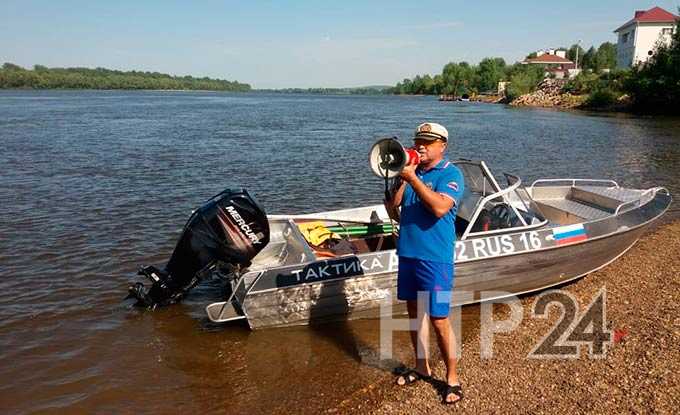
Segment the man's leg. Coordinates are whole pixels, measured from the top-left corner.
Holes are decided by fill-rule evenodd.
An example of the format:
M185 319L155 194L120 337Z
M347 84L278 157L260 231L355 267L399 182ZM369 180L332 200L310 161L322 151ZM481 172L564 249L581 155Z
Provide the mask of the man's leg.
M447 382L452 385L458 383L457 370L456 372L457 362L455 350L455 335L451 327L449 317L431 317L430 319L434 327L439 347L447 368Z
M452 264L431 262L426 264L430 273L432 280L432 291L430 291L430 320L434 328L440 350L447 368L446 380L449 385L454 385L458 383L457 371L456 370L457 363L455 349L456 342L455 335L448 316L450 312L452 296L453 278L454 269Z
M414 350L416 364L415 368L418 373L422 375L430 375L431 371L428 358L429 352L429 325L425 313L419 316L418 313L417 300L407 301L407 306L409 317L412 321L417 321L417 330L410 330L411 339ZM423 352L419 356L419 350Z
M418 264L417 260L409 258L399 257L398 281L397 290L399 299L407 301L407 309L410 321L415 322L415 329L409 330L412 344L415 356L415 371L422 375L431 375L428 359L429 335L429 327L426 316L418 316L418 290L416 273ZM401 376L397 380L398 384L412 383ZM418 349L422 351L419 356Z
M455 334L451 327L449 318L448 317L431 317L430 319L434 327L439 347L445 363L447 370L446 378L449 385L455 385L459 383L457 372L457 363L455 349ZM453 394L445 397L448 402L453 402L459 399L458 397Z

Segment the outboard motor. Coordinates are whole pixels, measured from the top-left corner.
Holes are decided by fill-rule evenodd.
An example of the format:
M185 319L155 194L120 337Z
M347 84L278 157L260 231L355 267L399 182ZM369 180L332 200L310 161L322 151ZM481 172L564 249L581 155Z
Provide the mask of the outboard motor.
M142 267L138 272L151 280L152 284L148 290L139 282L129 288L128 298L137 298L136 305L152 308L177 302L202 279L210 274L213 266L219 262L237 269L248 266L250 262L269 242L269 226L265 212L246 190L231 190L227 189L210 199L205 205L194 211L184 227L183 231L170 259L164 269L159 269L153 266Z

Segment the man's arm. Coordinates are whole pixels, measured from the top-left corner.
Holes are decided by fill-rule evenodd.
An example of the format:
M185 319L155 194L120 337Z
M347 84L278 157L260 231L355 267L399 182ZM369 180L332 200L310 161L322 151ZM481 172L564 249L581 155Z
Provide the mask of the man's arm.
M438 218L443 217L454 205L455 201L452 197L434 191L428 187L415 175L416 165L404 167L401 173L401 177L412 186L413 189L425 206Z
M398 208L401 204L403 196L405 190L406 182L400 179L397 187L391 193L391 197L385 199L384 204L389 217L398 222L400 220Z

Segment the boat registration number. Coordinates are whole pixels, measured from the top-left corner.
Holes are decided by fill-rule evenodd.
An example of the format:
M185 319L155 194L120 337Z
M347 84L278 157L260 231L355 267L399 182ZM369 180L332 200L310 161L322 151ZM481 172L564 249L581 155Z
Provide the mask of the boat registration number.
M519 234L509 235L499 235L465 241L456 241L455 248L455 257L457 262L462 261L506 255L527 251L540 249L546 246L551 246L554 244L552 235L549 233L543 236L537 231L531 231Z

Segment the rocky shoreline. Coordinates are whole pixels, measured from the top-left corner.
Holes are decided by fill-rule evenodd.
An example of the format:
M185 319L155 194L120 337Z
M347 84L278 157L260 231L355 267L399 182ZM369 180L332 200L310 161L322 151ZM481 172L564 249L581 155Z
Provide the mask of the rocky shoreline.
M583 107L587 97L586 95L573 95L570 93L563 93L562 90L566 82L562 80L548 79L543 80L538 86L536 90L528 94L522 95L510 102L509 105L514 106L549 107L556 107L568 109Z
M583 313L598 291L604 287L607 294L606 322L614 334L614 342L603 359L589 359L584 349L578 359L528 359L527 354L555 325L561 313L553 309L547 319L528 318L536 296L527 296L521 299L525 317L519 327L510 333L496 335L494 343L494 358L485 360L480 358L480 333L465 338L458 371L467 397L453 407L441 405L438 388L442 383L420 383L409 387L395 387L393 377L388 374L329 409L325 413L432 414L456 412L475 413L625 413L675 413L680 405L680 284L680 220L659 227L644 237L628 253L610 265L562 288L578 299L579 313ZM443 364L435 352L434 376L439 380L444 374ZM506 306L498 310L497 319L503 319Z
M516 107L536 107L543 108L576 109L594 111L619 112L631 112L631 103L629 96L624 95L614 104L604 107L594 107L589 105L587 101L588 94L576 95L567 92L563 92L563 88L567 80L554 79L546 78L538 85L536 90L530 93L519 96L513 100L509 100L505 97L500 95L479 95L475 96L470 100L481 102L506 104Z

